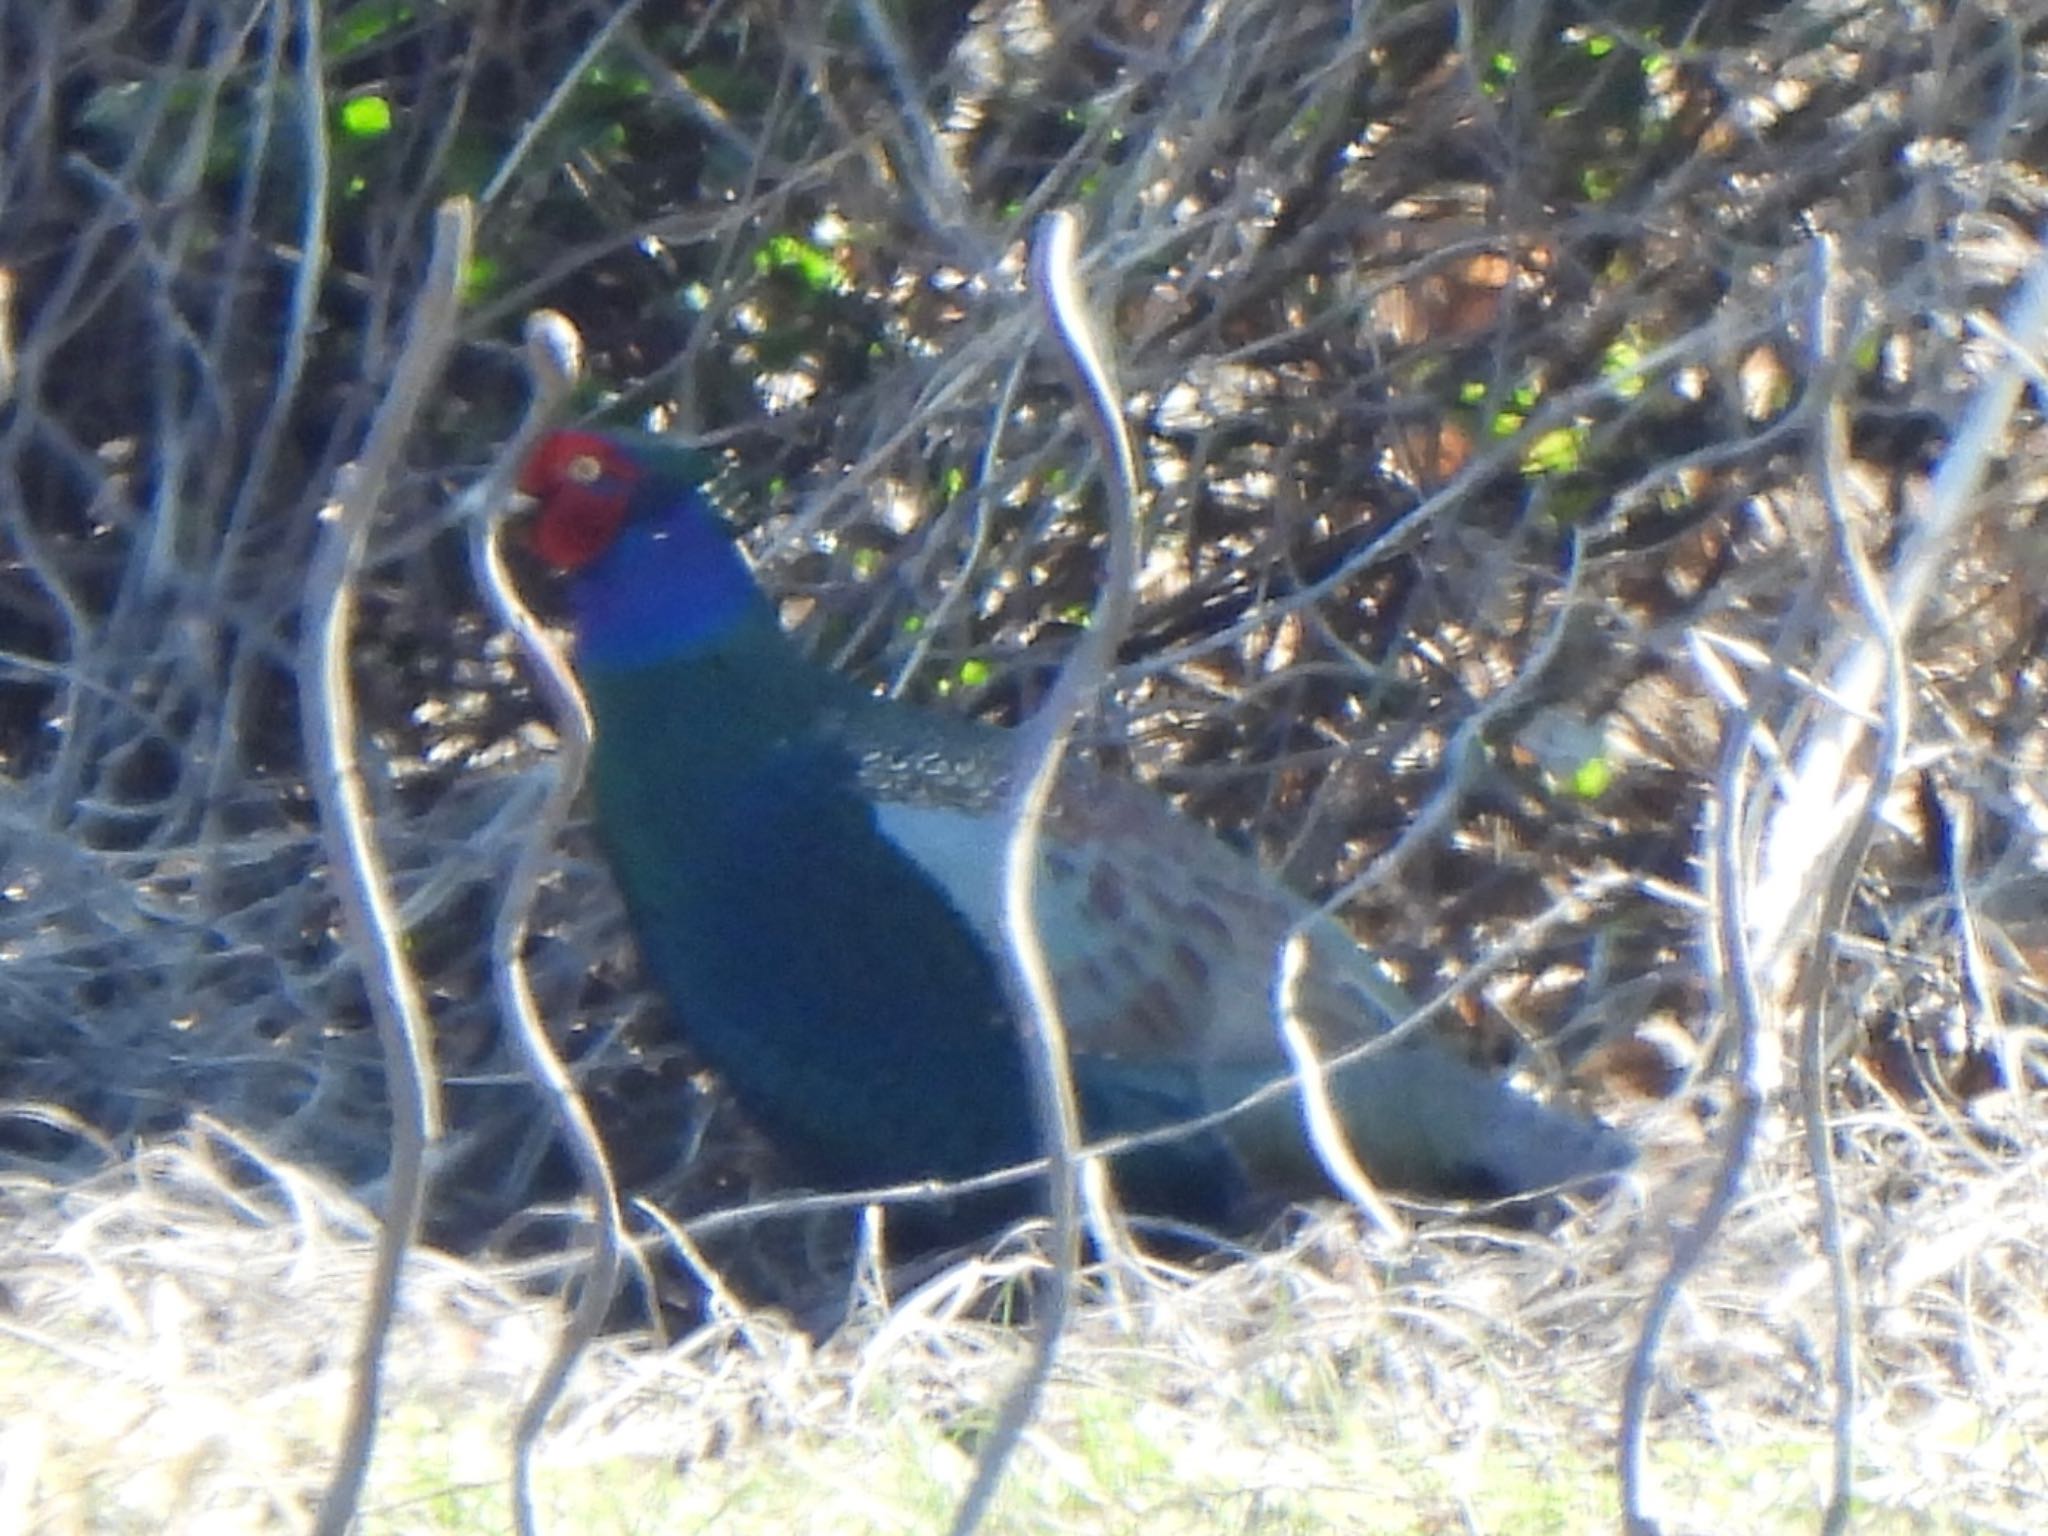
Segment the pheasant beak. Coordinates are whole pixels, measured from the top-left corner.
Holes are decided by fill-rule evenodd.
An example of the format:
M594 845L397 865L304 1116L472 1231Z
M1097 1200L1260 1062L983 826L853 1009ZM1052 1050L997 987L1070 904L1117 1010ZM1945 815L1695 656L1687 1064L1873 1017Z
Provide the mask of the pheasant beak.
M507 492L500 506L498 520L521 544L530 546L536 521L546 505L544 495L526 485L524 472Z
M547 493L548 483L555 476L552 466L542 463L538 455L530 455L521 467L514 484L515 505L526 506L537 505Z

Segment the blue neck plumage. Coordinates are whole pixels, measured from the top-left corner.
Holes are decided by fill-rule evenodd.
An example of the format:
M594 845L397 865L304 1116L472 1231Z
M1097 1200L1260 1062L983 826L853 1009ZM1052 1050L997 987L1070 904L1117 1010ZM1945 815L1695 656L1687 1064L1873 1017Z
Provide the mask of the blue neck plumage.
M750 616L772 615L731 535L702 495L693 489L649 487L642 495L662 497L654 510L633 515L607 553L571 578L569 591L578 641L579 669L626 670L663 662L717 644Z

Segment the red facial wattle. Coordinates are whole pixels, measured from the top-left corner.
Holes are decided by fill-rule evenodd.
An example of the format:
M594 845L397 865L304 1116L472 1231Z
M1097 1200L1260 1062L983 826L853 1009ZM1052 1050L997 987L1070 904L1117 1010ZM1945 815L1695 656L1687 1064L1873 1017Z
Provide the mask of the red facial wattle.
M572 571L584 568L608 551L625 522L638 474L611 442L596 434L566 431L552 434L535 449L519 476L518 490L539 500L540 508L529 534L530 545L541 559L559 570Z

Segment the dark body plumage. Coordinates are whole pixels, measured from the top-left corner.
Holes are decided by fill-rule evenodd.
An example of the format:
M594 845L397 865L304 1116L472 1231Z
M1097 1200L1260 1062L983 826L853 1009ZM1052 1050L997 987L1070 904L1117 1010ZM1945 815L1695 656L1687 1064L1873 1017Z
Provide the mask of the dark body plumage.
M699 1050L801 1175L822 1188L853 1188L978 1174L1036 1156L1037 1136L1018 1035L993 955L1001 933L997 891L1012 773L1008 732L874 697L798 651L695 485L688 456L611 437L559 433L537 453L521 484L541 500L535 547L571 574L580 673L596 723L596 816L650 970ZM1382 1033L1409 1005L1343 931L1143 788L1072 766L1065 775L1045 832L1039 923L1059 984L1089 1136L1148 1130L1226 1107L1288 1070L1270 1003L1278 945L1301 922L1311 951L1295 1012L1326 1056ZM1412 1033L1333 1075L1331 1093L1364 1166L1392 1187L1443 1196L1508 1196L1625 1167L1632 1150L1607 1126L1538 1104L1425 1033ZM1225 1221L1254 1195L1294 1197L1327 1187L1290 1094L1230 1122L1123 1158L1116 1175L1126 1201L1140 1210Z

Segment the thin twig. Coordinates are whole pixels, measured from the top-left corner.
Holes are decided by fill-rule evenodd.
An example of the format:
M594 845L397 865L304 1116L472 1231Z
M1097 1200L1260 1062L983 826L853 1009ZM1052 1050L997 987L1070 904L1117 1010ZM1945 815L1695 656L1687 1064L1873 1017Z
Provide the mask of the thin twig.
M1064 208L1041 221L1032 252L1032 285L1050 336L1071 372L1083 414L1103 462L1109 546L1093 614L1041 708L1019 732L1019 786L1004 864L1004 915L1008 933L1007 970L1026 1039L1047 1164L1053 1264L1026 1369L1004 1400L952 1525L953 1536L968 1536L978 1527L1045 1389L1067 1321L1079 1258L1080 1120L1054 978L1038 933L1036 893L1041 829L1074 724L1110 669L1134 607L1137 566L1137 485L1135 460L1109 364L1086 307L1076 270L1081 220ZM1105 1193L1098 1186L1093 1231L1104 1248L1119 1246Z
M966 604L971 588L969 578L985 555L990 535L996 480L1005 427L1011 419L1014 399L1023 377L1027 356L1020 355L1008 372L990 417L992 426L979 458L967 546L960 558L958 579L948 583L936 606L931 610L906 658L889 685L889 697L901 698L925 661L935 640L950 629L956 615Z
M986 246L968 218L971 203L950 152L936 130L897 27L878 0L855 0L855 10L895 101L895 119L908 146L910 164L899 166L900 183L920 206L927 227L964 245Z
M12 394L17 372L17 365L14 341L15 331L15 284L12 271L0 266L0 404L4 404Z
M1818 288L1812 373L1829 393L1816 453L1816 474L1838 555L1850 577L1850 589L1883 658L1883 688L1873 764L1857 816L1851 824L1821 896L1819 952L1800 985L1800 1088L1808 1164L1814 1178L1819 1242L1829 1268L1834 1330L1833 1482L1822 1528L1827 1536L1840 1536L1848 1527L1854 1488L1854 1426L1856 1407L1857 1323L1852 1274L1843 1244L1842 1220L1826 1110L1826 1023L1831 979L1849 906L1884 805L1900 775L1910 731L1909 673L1903 634L1893 619L1882 583L1864 551L1846 505L1845 469L1850 451L1842 357L1849 350L1839 313L1840 291L1833 237L1823 234L1817 242Z
M1749 765L1760 723L1755 703L1729 733L1722 757L1710 831L1711 937L1716 970L1736 1031L1736 1058L1723 1152L1707 1202L1694 1223L1675 1238L1670 1259L1647 1305L1624 1380L1617 1448L1623 1519L1627 1536L1656 1536L1660 1526L1645 1512L1648 1490L1645 1454L1649 1399L1659 1346L1680 1291L1701 1263L1730 1212L1750 1160L1768 1089L1769 1061L1761 1047L1765 1037L1764 1002L1746 922L1742 850Z
M623 0L606 18L539 109L531 117L480 194L478 203L486 210L490 209L541 137L583 82L587 73L641 7L645 0Z
M1853 644L1829 678L1833 690L1849 705L1813 735L1799 755L1765 841L1766 866L1756 892L1754 922L1764 944L1766 968L1775 973L1809 951L1812 934L1789 920L1795 911L1812 910L1803 899L1826 875L1835 849L1846 835L1862 798L1845 787L1849 763L1867 728L1863 718L1880 695L1887 663L1882 638L1873 634ZM2048 251L2037 255L2003 322L2009 349L2003 364L1976 390L1933 477L1924 507L1910 523L1886 589L1886 608L1901 636L1909 638L1926 603L1952 565L1953 552L1978 506L1977 492L2007 430L2023 390L2038 366L2028 355L2048 341Z
M1298 997L1311 955L1306 929L1298 924L1283 942L1274 985L1273 1007L1281 1042L1289 1058L1310 1145L1334 1186L1357 1206L1383 1235L1396 1243L1407 1241L1408 1226L1384 1199L1357 1158L1328 1090L1327 1069L1301 1016Z
M354 1518L374 1441L385 1341L395 1314L403 1257L416 1236L424 1201L426 1148L440 1133L438 1093L427 1037L429 1014L405 952L405 939L372 828L372 813L357 745L360 729L348 676L354 581L365 551L370 521L400 450L455 340L461 276L469 260L474 218L467 199L444 202L437 215L430 262L389 387L372 423L361 458L348 475L315 550L304 605L311 639L299 659L298 689L305 706L306 755L327 858L352 948L358 956L384 1059L393 1126L387 1203L356 1358L349 1411L335 1469L313 1528L316 1536L341 1536Z
M550 1100L573 1162L595 1210L592 1246L577 1303L520 1414L513 1440L513 1517L522 1536L533 1536L538 1529L532 1491L532 1461L541 1431L576 1362L602 1325L618 1287L626 1241L619 1193L597 1125L541 1019L522 958L535 896L586 773L593 733L589 712L569 666L516 592L502 558L502 519L489 517L471 523L471 562L484 596L525 653L559 739L554 778L510 876L494 923L491 956L494 992L530 1078ZM528 446L564 409L580 369L580 342L566 318L545 311L528 322L527 368L535 386L524 424L489 483L497 483L524 459Z

